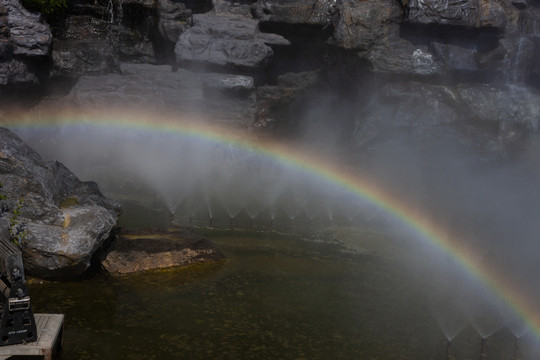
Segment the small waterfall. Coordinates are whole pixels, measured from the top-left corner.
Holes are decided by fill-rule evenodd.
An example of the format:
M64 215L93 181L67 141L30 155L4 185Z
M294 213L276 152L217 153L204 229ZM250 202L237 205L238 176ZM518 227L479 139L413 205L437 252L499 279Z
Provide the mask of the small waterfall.
M520 84L524 83L532 65L534 45L534 43L530 40L528 35L524 35L519 38L517 43L516 50L513 60L511 63L510 75L509 81L514 84Z

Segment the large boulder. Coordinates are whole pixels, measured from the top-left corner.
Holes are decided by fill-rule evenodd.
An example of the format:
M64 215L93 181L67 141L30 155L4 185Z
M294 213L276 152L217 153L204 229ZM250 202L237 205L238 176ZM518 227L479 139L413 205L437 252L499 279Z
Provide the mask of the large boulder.
M258 29L258 21L241 16L209 14L194 14L192 27L181 35L175 47L176 60L180 63L188 61L224 66L235 66L243 68L257 68L268 62L273 53L269 44L287 45L289 41L277 35L271 36L260 33Z
M93 254L108 237L111 230L115 225L121 209L118 203L107 199L101 194L96 184L91 182L81 182L75 175L59 162L45 161L16 135L5 128L0 128L0 182L3 186L1 190L6 199L2 200L3 209L8 210L3 216L8 216L20 207L15 220L27 230L22 240L23 257L28 275L44 278L74 277L81 274L89 267Z

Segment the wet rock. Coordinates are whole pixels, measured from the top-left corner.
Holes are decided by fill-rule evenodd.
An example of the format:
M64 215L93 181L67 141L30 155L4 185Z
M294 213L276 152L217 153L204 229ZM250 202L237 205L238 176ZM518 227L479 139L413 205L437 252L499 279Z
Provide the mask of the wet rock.
M7 9L7 17L10 35L10 38L13 44L13 54L24 56L43 56L48 54L52 36L49 26L43 22L40 14L32 13L23 8L19 1L15 0L0 0L0 5Z
M181 35L175 47L177 62L192 61L225 66L237 66L247 68L256 68L266 63L273 54L272 49L264 42L269 39L267 35L259 36L258 21L239 16L220 16L212 14L194 14L193 19L193 26ZM279 37L275 35L272 39L276 41ZM287 43L285 39L281 39L283 43Z
M405 39L401 38L399 25L401 21L402 11L398 4L393 1L383 0L384 1L371 0L359 2L342 2L337 7L338 13L334 18L334 29L333 41L342 48L359 50L359 56L367 59L372 63L374 71L393 73L423 75L431 75L438 74L441 70L441 66L426 45L416 45Z
M118 50L120 59L125 62L154 64L157 63L154 47L152 40L150 39L147 31L142 31L128 27L118 27Z
M533 89L520 87L499 87L475 84L461 84L457 86L431 84L412 81L386 84L372 101L359 120L356 137L358 144L372 152L384 148L398 139L404 140L417 146L428 143L432 145L452 143L465 150L468 156L483 159L498 159L505 158L522 145L527 137L536 132L540 123L540 94Z
M15 0L0 0L0 85L10 85L31 84L39 82L40 74L37 66L31 66L35 59L45 59L49 52L52 36L49 26L44 23L39 14L32 13L23 8L19 1Z
M318 72L314 71L313 72L295 73L287 73L279 76L276 85L271 85L259 86L257 89L257 116L255 126L258 128L273 128L287 123L294 124L295 120L290 118L295 113L292 109L296 103L301 103L304 98L310 96L313 92L320 80Z
M4 62L0 62L0 85L4 85L8 84L12 85L25 84L31 84L40 82L37 75L29 68L25 61L17 59L11 59Z
M389 35L397 32L397 24L399 23L402 11L398 4L393 1L385 0L381 1L375 0L355 2L342 2L337 7L338 15L334 17L334 40L336 44L347 49L369 50L373 46L384 41Z
M458 93L470 112L474 114L479 121L489 124L494 124L499 130L501 136L506 138L513 135L525 136L536 132L540 126L540 92L525 87L517 86L510 86L498 87L484 84L468 85L463 84L458 87Z
M81 182L75 175L59 162L46 162L19 138L7 129L0 128L0 181L3 185L2 192L8 198L1 202L6 209L16 209L18 201L22 201L19 215L17 221L25 226L27 234L22 242L25 269L29 275L44 278L69 278L79 275L89 267L91 258L94 252L107 238L116 221L121 210L119 204L103 197L95 183L89 182Z
M307 0L297 0L293 1L287 0L259 0L254 6L254 10L255 16L262 22L269 22L297 24L328 25L331 21L331 19L338 1L334 0L321 0L317 1Z
M374 70L378 72L405 74L428 75L436 75L441 71L441 67L437 60L425 46L415 46L406 40L396 39L391 40L393 41L383 42L374 46L364 55L373 65Z
M106 74L112 72L117 72L119 68L119 64L112 44L106 41L91 41L81 40L77 41L56 39L53 43L51 76L62 76L75 78L84 75L89 75Z
M196 73L181 69L173 72L171 66L161 65L135 64L122 64L122 74L111 74L95 76L81 76L68 95L47 105L56 108L76 108L82 111L93 111L105 108L122 110L129 109L138 109L149 112L164 112L179 113L186 117L193 116L203 116L216 122L220 122L237 127L248 127L253 124L255 115L255 98L252 90L253 78L239 75L229 75L206 73ZM209 88L220 89L220 94L215 94L206 90ZM224 92L236 96L223 96ZM241 94L236 93L240 89Z
M224 14L242 16L249 18L252 18L251 4L244 4L234 0L213 0L213 10L212 8L213 13L220 15L226 15Z
M473 48L466 48L461 46L434 42L432 43L430 48L432 49L434 54L444 66L446 70L452 70L475 71L479 70L479 65L476 59L478 54L477 50Z
M192 12L182 2L170 0L157 0L158 28L162 37L167 41L175 45L178 40L180 35L187 29L188 29L191 23L191 18Z
M210 73L203 76L202 81L204 86L209 89L213 89L218 91L222 91L247 92L255 90L254 80L252 77L239 75L227 74Z
M151 270L183 266L201 263L216 262L224 258L209 240L190 230L178 228L171 229L139 230L121 229L116 239L112 244L110 252L105 256L101 266L111 274L123 274Z
M491 0L487 1L473 0L468 1L452 0L443 2L436 0L413 0L409 1L402 1L407 10L406 15L408 21L413 23L446 25L453 26L476 27L491 27L503 29L506 23L506 15L503 8L497 1Z
M76 77L87 74L103 74L118 71L119 67L118 54L109 35L109 25L107 21L99 19L86 15L75 15L69 17L66 21L66 26L63 36L54 39L52 50L52 63L51 76L55 76Z

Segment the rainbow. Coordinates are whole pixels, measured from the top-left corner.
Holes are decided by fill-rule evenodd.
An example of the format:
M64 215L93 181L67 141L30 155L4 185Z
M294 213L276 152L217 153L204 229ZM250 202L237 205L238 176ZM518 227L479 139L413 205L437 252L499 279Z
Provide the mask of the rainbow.
M302 170L330 183L343 190L382 209L388 214L414 231L419 240L452 258L465 272L485 285L524 321L534 335L536 340L540 341L540 307L504 273L480 260L479 254L466 242L449 236L448 230L430 220L421 210L412 208L404 201L377 185L367 176L360 175L357 171L336 164L308 150L250 135L247 131L240 131L208 124L200 119L196 121L184 121L164 116L147 116L139 114L100 113L87 115L82 114L53 114L39 119L17 116L0 124L11 129L26 128L37 129L41 128L79 126L98 127L108 127L145 132L158 132L186 136L221 144L227 144L248 151L256 152L285 164Z

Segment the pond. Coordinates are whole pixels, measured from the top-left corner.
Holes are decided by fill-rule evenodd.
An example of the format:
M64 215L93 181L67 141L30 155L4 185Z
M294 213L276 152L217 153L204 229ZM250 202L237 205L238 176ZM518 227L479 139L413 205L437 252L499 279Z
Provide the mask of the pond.
M244 231L203 231L227 257L219 264L200 265L179 269L116 277L99 274L81 281L34 284L30 286L34 312L64 313L66 317L62 359L334 359L446 359L447 341L434 319L427 304L429 289L422 284L422 275L413 275L403 259L407 248L383 233L372 231L336 229L308 237L283 235L274 232L260 233ZM454 340L451 353L457 358L470 359L480 357L480 336L467 326ZM489 359L512 359L515 353L513 337L503 329L488 339L485 351Z

